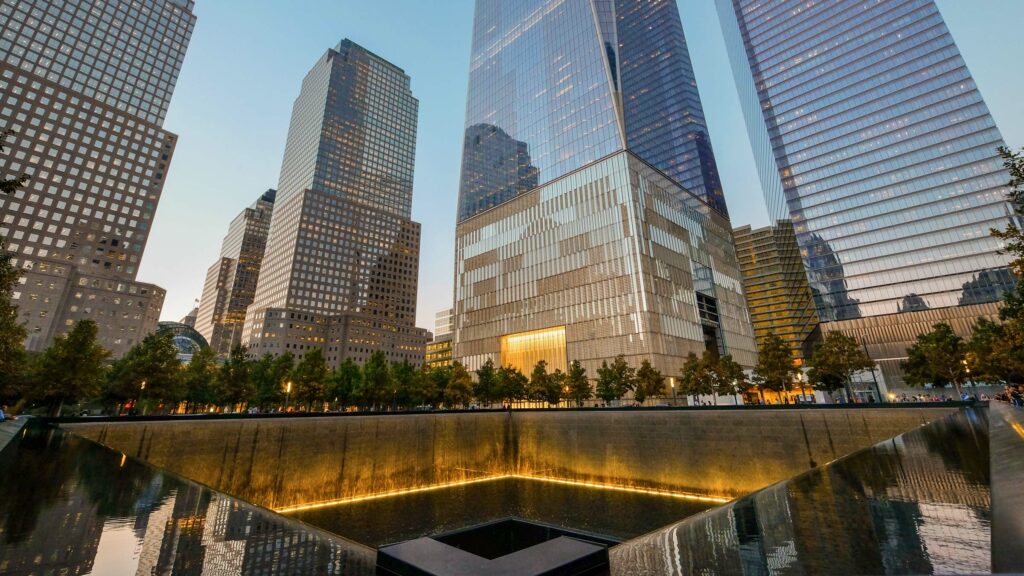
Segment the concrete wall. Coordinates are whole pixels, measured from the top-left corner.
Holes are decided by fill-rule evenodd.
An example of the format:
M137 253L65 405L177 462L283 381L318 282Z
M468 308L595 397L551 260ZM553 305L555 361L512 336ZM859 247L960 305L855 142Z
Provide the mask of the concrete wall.
M443 483L503 473L507 459L507 413L460 413L429 415L295 418L270 418L65 424L68 430L241 499L273 509Z
M104 422L63 424L66 429L226 493L269 508L279 508L509 473L535 475L732 497L745 494L873 444L955 411L955 406L903 407L887 408L691 410L641 411L626 410L446 413L410 415Z

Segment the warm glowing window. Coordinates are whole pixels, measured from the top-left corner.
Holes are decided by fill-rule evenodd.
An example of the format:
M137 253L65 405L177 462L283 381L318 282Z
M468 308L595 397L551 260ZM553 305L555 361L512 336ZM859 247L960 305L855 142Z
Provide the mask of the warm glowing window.
M545 360L547 364L547 369L549 373L556 369L567 370L567 362L565 332L565 326L561 326L502 336L500 341L502 365L512 365L529 376L538 361Z

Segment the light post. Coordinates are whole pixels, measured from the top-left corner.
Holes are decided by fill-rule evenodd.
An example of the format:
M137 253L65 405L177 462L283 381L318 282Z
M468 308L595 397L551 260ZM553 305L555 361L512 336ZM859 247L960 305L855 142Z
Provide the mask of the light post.
M967 380L970 386L974 386L971 376L971 371L967 360L966 358L962 360L963 367L964 365Z
M292 387L292 383L290 380L286 382L286 401L285 410L287 413L290 403L290 394Z
M677 402L676 397L676 383L674 377L670 377L670 382L672 393L672 406L676 406Z
M142 380L140 387L140 391L139 404L143 404L142 411L142 415L145 415L145 406L143 401L145 388L146 388L146 380Z

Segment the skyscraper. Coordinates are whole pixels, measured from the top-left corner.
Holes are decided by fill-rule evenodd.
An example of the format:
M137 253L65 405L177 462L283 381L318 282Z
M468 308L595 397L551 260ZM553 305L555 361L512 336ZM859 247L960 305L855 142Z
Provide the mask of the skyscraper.
M227 355L234 346L240 344L247 308L253 301L266 245L276 193L272 188L263 193L252 206L245 208L231 223L224 239L219 259L208 270L195 322L197 331L202 334L217 355Z
M477 0L458 214L460 221L627 146L636 155L727 216L726 207L676 3L658 0L584 0L569 6L555 0L519 0L504 2Z
M348 358L361 363L377 350L384 351L392 361L422 363L428 331L414 327L421 225L410 220L418 102L410 91L410 78L401 69L351 41L344 40L324 54L306 76L293 110L269 235L253 303L248 308L243 340L253 354L292 352L298 356L314 348L322 349L329 363L335 365Z
M0 173L29 175L27 187L11 195L0 195L0 230L24 275L13 296L29 332L26 347L38 351L80 319L93 319L98 325L100 342L119 356L156 327L165 294L161 288L135 280L177 138L161 127L196 19L192 0L148 0L144 2L85 0L13 0L0 4L0 126L15 131L0 162Z
M1005 255L996 254L1000 244L988 234L991 228L1004 228L1013 216L1005 197L1008 178L995 151L1002 138L933 0L807 2L803 0L716 0L771 217L792 220L823 331L842 330L863 340L890 382L901 382L898 365L916 336L940 321L948 322L961 334L966 334L977 317L994 315L999 294L1012 284Z
M792 226L789 220L782 220L771 226L756 229L746 226L734 228L733 236L742 273L745 295L756 337L759 342L771 332L787 342L796 362L802 364L813 351L813 346L819 335L817 314Z
M675 3L652 0L597 0L570 2L555 0L476 1L457 230L454 358L474 368L487 359L529 370L538 359L563 370L577 358L594 374L602 361L623 353L634 365L647 358L667 375L676 375L687 354L708 349L731 354L747 366L754 362L754 345L724 203Z

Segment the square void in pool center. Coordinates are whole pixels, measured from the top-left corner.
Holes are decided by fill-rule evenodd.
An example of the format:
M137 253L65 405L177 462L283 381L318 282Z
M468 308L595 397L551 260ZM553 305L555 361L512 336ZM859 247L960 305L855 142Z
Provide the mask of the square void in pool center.
M665 495L612 490L524 478L505 477L430 490L356 501L287 513L291 517L369 546L377 547L422 537L452 532L506 518L515 518L593 535L604 541L622 541L645 533L718 505L714 503Z

